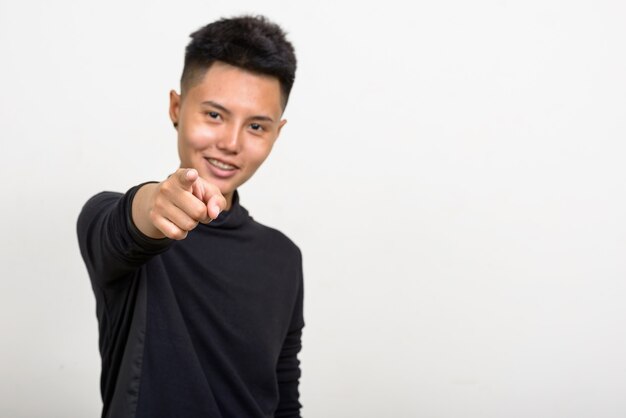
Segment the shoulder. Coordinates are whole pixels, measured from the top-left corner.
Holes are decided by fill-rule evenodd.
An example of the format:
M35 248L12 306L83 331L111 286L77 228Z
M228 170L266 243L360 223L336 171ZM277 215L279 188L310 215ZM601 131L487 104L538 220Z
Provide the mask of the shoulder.
M103 191L98 193L87 200L87 201L83 207L83 211L86 209L94 208L98 208L112 204L118 201L123 195L122 193L109 191Z
M81 209L78 218L78 224L79 228L86 223L89 223L94 218L111 210L115 204L119 202L123 195L122 193L108 191L104 191L95 195L88 199Z
M253 228L255 235L259 238L261 242L274 252L278 253L287 254L300 261L302 256L300 248L286 234L275 228L262 224L251 218L250 223L251 228Z
M86 201L81 210L80 216L82 217L92 215L116 203L123 197L123 193L108 191L104 191L94 195Z

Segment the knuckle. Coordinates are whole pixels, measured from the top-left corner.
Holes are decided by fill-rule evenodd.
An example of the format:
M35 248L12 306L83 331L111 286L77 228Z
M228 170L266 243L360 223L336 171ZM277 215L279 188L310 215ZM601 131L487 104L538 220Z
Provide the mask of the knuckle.
M156 224L160 217L155 208L152 208L149 212L149 218L153 224Z
M186 221L184 226L183 227L186 231L190 231L194 229L197 226L198 222L190 220Z
M165 201L162 199L156 199L154 204L150 211L150 215L156 217L158 217L162 215L165 211Z
M170 238L177 240L181 240L185 238L187 236L187 232L180 229L176 227L172 227L170 231Z
M206 215L206 210L203 205L202 207L198 207L194 208L192 215L194 219L199 220L203 219Z
M159 196L167 196L171 193L172 189L172 183L169 179L164 181L161 185L159 189Z

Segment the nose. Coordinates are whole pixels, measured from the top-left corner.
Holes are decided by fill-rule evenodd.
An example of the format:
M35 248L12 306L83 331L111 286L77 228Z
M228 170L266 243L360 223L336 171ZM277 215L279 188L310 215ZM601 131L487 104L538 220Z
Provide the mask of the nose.
M221 136L217 142L216 147L222 151L234 154L238 153L240 150L242 140L241 136L241 132L237 126L231 126L224 129Z

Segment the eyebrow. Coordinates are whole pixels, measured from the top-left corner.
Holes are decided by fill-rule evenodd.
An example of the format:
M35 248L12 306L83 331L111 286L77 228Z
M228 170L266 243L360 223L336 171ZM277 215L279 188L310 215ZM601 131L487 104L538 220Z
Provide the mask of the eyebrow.
M232 112L222 105L218 103L211 100L207 100L200 103L203 105L208 105L213 107L231 116ZM274 121L271 117L264 115L256 115L249 118L249 119L253 120L264 121L274 122Z

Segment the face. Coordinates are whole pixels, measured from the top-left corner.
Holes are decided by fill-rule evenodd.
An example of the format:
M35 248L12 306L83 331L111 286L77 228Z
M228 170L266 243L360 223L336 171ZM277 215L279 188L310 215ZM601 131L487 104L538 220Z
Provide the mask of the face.
M253 73L221 62L215 62L207 71L202 81L192 86L181 96L174 91L170 92L170 116L173 123L177 124L178 136L178 146L181 168L195 168L201 177L207 181L218 186L230 206L235 189L244 183L253 175L269 154L273 145L286 121L281 119L282 112L280 83L277 78Z

